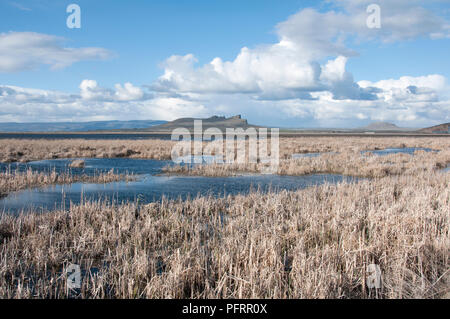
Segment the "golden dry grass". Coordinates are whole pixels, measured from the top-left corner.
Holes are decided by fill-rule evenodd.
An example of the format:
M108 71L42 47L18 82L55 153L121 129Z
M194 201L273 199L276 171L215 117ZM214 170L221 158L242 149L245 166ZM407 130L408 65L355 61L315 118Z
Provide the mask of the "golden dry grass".
M73 295L88 298L448 298L450 284L449 259L450 174L437 172L450 162L450 138L300 137L280 139L281 162L278 173L289 175L328 173L374 177L354 184L323 185L293 192L252 193L246 196L229 196L225 198L202 197L186 201L166 201L145 205L134 203L115 205L100 201L71 206L68 212L60 211L43 214L34 213L18 216L6 215L0 216L0 298L66 298ZM29 140L0 140L1 161L24 161L53 158L118 157L169 159L173 142L150 140L143 141ZM79 177L25 172L0 176L0 188L8 191L59 182L68 183ZM262 164L202 165L188 170L179 166L168 169L168 173L217 176L223 176L246 172L259 172ZM414 156L403 154L382 156L360 155L361 150L382 149L392 147L427 147L441 151L437 153L416 152ZM70 263L80 264L84 271L82 288L74 294L68 292L64 268ZM383 275L383 289L368 289L365 284L366 266L372 263L380 265ZM340 154L323 154L316 158L289 159L293 153L338 152Z
M164 159L170 159L170 154L173 142L161 140L95 140L73 139L56 140L8 139L0 139L0 146L1 151L0 156L0 162L13 162L17 161L26 162L36 160L63 158L118 158L122 157L155 159L159 160Z
M449 291L449 240L450 174L427 171L416 175L383 177L351 184L325 185L297 191L219 198L202 197L188 201L166 201L143 206L130 203L118 206L95 202L71 207L69 212L58 211L46 214L30 214L17 217L4 215L0 219L0 296L4 298L64 298L68 296L63 266L75 262L88 272L97 266L100 270L83 276L80 297L91 298L443 298ZM370 262L380 265L383 277L383 288L376 291L365 286L365 269Z
M446 150L450 149L450 137L388 137L306 137L280 138L280 157L286 159L291 158L291 154L302 153L328 152L351 153L356 153L365 150L377 150L389 148L403 148L407 147L426 148L430 148L436 150Z
M165 160L171 159L171 151L176 142L165 140L94 140L72 139L57 140L23 139L0 139L0 162L11 162L20 161L24 162L35 160L62 158L106 158L123 157ZM383 149L390 147L427 147L438 150L450 149L450 138L446 137L292 137L288 138L280 138L280 157L287 160L295 153L330 152L353 153L363 150Z
M68 184L77 182L106 183L123 180L131 180L135 178L133 175L125 174L117 174L112 170L106 173L100 172L92 176L84 174L78 175L74 175L69 171L62 173L58 173L54 170L47 173L34 171L30 168L25 171L13 170L7 170L0 173L0 195L3 196L11 192L29 188L40 187L55 184Z
M322 154L318 157L281 160L276 173L280 175L303 175L321 173L328 173L364 177L380 177L392 175L414 175L423 172L428 172L444 168L450 163L450 148L437 152L427 152L420 150L415 152L414 155L406 154L393 154L380 156L369 153L352 152L348 151L344 153L334 154ZM191 165L174 165L165 167L164 172L168 174L175 174L199 176L227 176L238 175L244 173L255 173L262 172L264 167L268 166L268 164L260 163L236 163L232 164L213 164Z

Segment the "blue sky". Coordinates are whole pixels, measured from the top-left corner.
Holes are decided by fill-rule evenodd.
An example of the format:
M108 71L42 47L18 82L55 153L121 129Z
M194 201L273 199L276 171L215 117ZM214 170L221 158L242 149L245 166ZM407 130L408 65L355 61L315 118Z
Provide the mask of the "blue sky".
M115 52L117 56L103 63L93 62L82 62L57 72L48 72L48 68L42 68L42 71L23 72L11 74L0 74L0 81L15 85L37 87L44 89L74 90L84 78L94 77L108 87L127 80L146 85L161 75L160 64L168 57L174 54L184 55L193 52L201 63L206 63L217 56L232 60L243 46L252 46L276 41L276 36L273 31L274 26L306 4L312 5L316 1L269 1L265 0L229 1L194 0L190 1L130 1L128 6L122 1L107 0L73 1L20 1L21 5L31 10L21 10L14 5L16 2L7 0L0 4L1 19L0 24L1 32L10 31L31 31L62 36L68 39L67 45L83 47L88 46L104 47ZM82 10L82 29L70 29L66 27L66 6L76 2Z
M174 119L181 116L242 115L254 123L278 126L317 127L354 127L380 119L406 126L426 126L450 120L448 81L450 74L450 3L446 1L350 1L249 0L241 1L118 1L96 0L63 1L35 0L15 1L4 0L0 4L0 121L77 121L121 119ZM365 24L367 6L374 3L381 7L381 29L369 29ZM73 2L81 7L81 29L68 29L66 7Z

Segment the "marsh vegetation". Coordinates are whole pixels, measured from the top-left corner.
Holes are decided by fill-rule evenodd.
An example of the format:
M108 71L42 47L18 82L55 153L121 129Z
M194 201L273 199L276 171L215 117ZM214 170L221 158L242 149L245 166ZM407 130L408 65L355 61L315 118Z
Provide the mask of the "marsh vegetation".
M96 140L74 139L57 140L27 139L0 139L0 162L26 162L46 159L69 158L118 158L122 157L147 159L166 160L171 160L171 151L176 142L164 140ZM418 148L430 148L436 150L448 150L450 146L450 139L445 137L345 137L282 137L279 142L281 159L290 159L292 154L328 152L353 153L366 150L413 147Z
M449 282L448 261L450 191L448 174L431 172L412 176L385 177L353 184L324 185L297 191L286 191L270 194L252 193L246 196L229 196L225 198L202 197L186 201L163 201L147 205L128 204L112 205L100 202L92 202L70 207L70 211L58 211L45 214L29 214L16 217L5 215L0 218L0 296L7 298L65 298L69 296L88 298L437 298L448 297ZM78 263L83 270L81 290L72 293L68 292L64 269L70 263ZM383 276L383 289L370 289L365 286L365 268L372 263L380 265Z
M0 218L0 296L4 298L342 298L449 298L450 277L449 257L450 175L440 170L450 163L450 140L443 138L351 138L340 139L322 138L280 139L281 160L278 174L301 175L321 172L370 177L356 182L327 183L298 190L280 190L276 192L252 191L246 195L204 196L183 200L162 199L151 204L143 204L136 201L120 204L103 201L88 201L44 214L33 212L18 215L2 214ZM20 141L3 154L21 153L21 159L101 157L114 152L133 158L170 158L170 142L146 141L87 141L76 140L60 142ZM93 176L72 176L18 171L0 174L1 189L9 191L58 182L67 183ZM244 172L257 172L259 164L174 166L165 170L169 173L195 175L226 176ZM413 154L393 154L382 156L360 152L390 147L429 147L435 152L418 151ZM68 290L65 269L71 263L80 265L82 270L81 289ZM366 284L368 264L378 264L382 272L382 289L369 289ZM336 152L291 160L292 153ZM96 176L105 182L125 176Z
M136 177L131 174L118 174L111 170L108 172L99 172L93 175L81 174L72 174L70 171L59 173L54 170L49 172L37 172L30 168L25 171L15 170L7 170L0 173L0 194L4 196L11 192L29 188L41 187L49 185L62 184L69 184L77 182L102 183L107 183L124 180L127 181L134 180Z

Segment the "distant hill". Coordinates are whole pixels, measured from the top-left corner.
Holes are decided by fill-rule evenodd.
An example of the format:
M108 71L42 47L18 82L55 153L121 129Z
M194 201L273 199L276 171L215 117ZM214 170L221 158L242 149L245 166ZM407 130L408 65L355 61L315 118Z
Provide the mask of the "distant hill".
M152 126L166 123L166 121L150 120L133 120L131 121L102 121L80 122L52 122L18 123L12 122L4 123L0 123L0 132L61 132L94 131L124 130L146 129Z
M446 123L442 124L426 128L420 129L419 132L426 133L450 133L450 123Z
M209 118L204 119L198 118L182 118L163 124L150 127L145 131L158 132L169 132L177 128L186 128L192 131L194 127L194 120L202 120L202 129L204 130L208 128L215 127L225 132L225 128L241 128L245 129L251 127L260 127L254 125L248 124L247 120L241 118L241 115L237 115L232 117L227 118L223 116L213 116Z
M358 130L377 131L398 131L407 130L407 129L399 127L396 125L392 123L379 121L380 122L374 122L364 127L358 128Z

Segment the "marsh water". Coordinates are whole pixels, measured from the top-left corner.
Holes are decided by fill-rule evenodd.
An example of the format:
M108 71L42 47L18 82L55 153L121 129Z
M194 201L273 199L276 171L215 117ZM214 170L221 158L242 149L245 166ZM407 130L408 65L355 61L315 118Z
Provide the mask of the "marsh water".
M382 155L397 154L401 153L405 154L414 155L415 151L435 152L437 151L430 149L432 148L420 148L413 147L409 148L390 148L378 150L371 150L361 151L362 154L368 153L372 153L376 155Z
M163 197L171 199L182 199L193 198L199 195L209 195L219 197L228 195L245 194L253 190L259 190L263 192L283 190L293 190L321 184L326 182L333 183L356 180L356 178L327 174L320 174L304 176L249 175L222 177L161 176L163 166L170 165L170 161L164 161L118 158L116 159L85 159L85 168L68 168L73 159L48 160L32 162L25 164L0 164L2 171L7 169L24 171L30 168L36 171L47 172L51 171L93 175L113 169L117 173L128 173L135 174L137 179L131 182L93 183L78 183L41 187L14 192L0 200L0 211L14 213L31 211L45 211L68 208L72 204L77 204L86 200L104 200L118 203L139 201L139 203L148 203L161 200Z
M70 168L69 165L74 159L62 159L37 161L26 163L0 164L0 170L25 171L30 168L34 171L45 172L70 173L76 175L84 174L92 176L113 169L115 173L136 175L136 180L130 182L94 183L77 183L42 187L13 192L0 200L0 211L13 213L31 211L44 211L67 208L72 204L77 204L85 200L104 200L118 203L129 202L149 203L160 200L164 197L170 199L182 199L193 198L199 195L209 195L219 197L228 195L245 194L253 190L267 191L294 190L327 183L349 182L359 180L358 178L329 174L318 174L302 176L259 175L254 174L226 177L167 176L162 174L162 169L168 165L172 165L172 161L164 161L122 158L106 159L85 159L85 168ZM367 151L361 153L370 152L379 155L401 153L414 154L415 150L433 151L427 148L404 148ZM292 157L318 157L321 153L307 153Z
M359 152L362 154L373 153L371 154L383 156L386 155L403 153L404 154L414 155L415 150L416 151L435 152L437 151L430 149L432 148L419 148L413 147L409 148L391 148L376 150L366 150ZM327 152L319 153L321 152L317 152L315 153L298 153L292 154L291 158L293 159L306 158L312 158L317 157L323 154L338 154L334 152Z
M0 132L0 139L59 139L74 139L97 140L135 140L154 139L171 140L171 134L147 133L50 133L10 133Z

